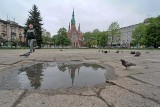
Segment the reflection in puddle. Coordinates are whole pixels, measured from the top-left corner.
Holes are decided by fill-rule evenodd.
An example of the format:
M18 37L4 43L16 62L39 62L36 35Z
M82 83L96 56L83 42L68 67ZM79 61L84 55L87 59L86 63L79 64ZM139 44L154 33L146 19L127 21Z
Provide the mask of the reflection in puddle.
M92 86L98 84L103 83L107 80L105 79L112 79L115 77L114 72L107 69L102 66L96 64L92 64L75 62L70 62L72 63L39 63L28 67L22 68L18 70L16 75L14 74L15 77L11 76L9 77L14 78L18 78L18 84L13 85L14 87L15 88L20 87L24 89L47 89L66 88L76 86L84 87L85 86ZM11 83L7 83L10 85L11 85L12 81ZM15 83L17 82L12 82Z

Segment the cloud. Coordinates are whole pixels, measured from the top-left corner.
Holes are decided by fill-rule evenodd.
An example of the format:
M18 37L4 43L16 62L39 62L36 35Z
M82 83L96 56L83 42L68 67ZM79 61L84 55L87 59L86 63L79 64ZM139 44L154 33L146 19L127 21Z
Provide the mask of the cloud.
M14 17L19 24L24 25L25 22L28 17L28 12L32 7L33 4L36 4L41 13L41 15L43 18L43 23L44 23L43 27L53 34L56 34L59 28L64 27L68 29L68 25L71 19L73 8L75 9L75 13L76 25L78 26L79 23L81 23L81 28L82 32L92 31L93 30L97 28L102 31L108 29L108 26L112 23L110 22L117 21L120 25L121 26L128 26L134 24L140 23L141 22L146 18L150 16L155 16L159 14L160 14L160 1L158 0L13 0L3 0L2 2L1 0L0 13L0 18L6 20L7 15L13 19Z

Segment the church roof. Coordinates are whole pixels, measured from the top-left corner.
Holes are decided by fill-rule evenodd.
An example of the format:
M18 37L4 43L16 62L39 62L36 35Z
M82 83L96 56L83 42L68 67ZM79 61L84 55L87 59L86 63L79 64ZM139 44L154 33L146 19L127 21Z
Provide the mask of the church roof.
M74 15L75 17L74 12L74 8L73 10L71 22L71 24L75 24L75 20Z

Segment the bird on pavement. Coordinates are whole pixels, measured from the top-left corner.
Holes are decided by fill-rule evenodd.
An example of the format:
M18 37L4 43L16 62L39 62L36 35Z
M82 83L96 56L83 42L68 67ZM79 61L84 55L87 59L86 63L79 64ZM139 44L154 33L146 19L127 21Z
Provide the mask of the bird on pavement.
M117 50L116 53L119 53L119 50Z
M131 51L130 54L135 54L135 51Z
M19 56L23 56L28 57L30 54L30 52L28 52Z
M60 51L63 51L61 48Z
M109 52L106 50L103 51L105 54Z
M134 56L134 57L138 57L142 54L140 52L136 52Z
M136 66L136 64L134 63L129 62L122 59L119 61L121 61L123 66L127 68L129 68L131 66Z

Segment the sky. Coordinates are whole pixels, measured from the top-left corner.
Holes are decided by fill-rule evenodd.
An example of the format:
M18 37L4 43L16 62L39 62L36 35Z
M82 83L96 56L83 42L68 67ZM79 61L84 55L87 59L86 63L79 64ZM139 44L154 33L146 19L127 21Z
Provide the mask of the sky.
M43 19L43 27L53 35L56 34L59 29L60 28L65 27L68 31L68 27L70 20L71 22L73 7L75 12L76 27L78 28L79 22L81 26L81 30L84 34L84 32L93 31L94 29L98 29L101 31L106 31L111 23L115 21L119 23L120 27L131 26L129 25L137 24L143 22L145 18L151 17L155 17L160 14L160 0L3 0L1 1L0 12L0 19L4 20L11 19L9 20L14 20L21 25L24 26L29 14L28 12L32 9L33 4L35 4L38 8L39 11L40 9L41 16Z

